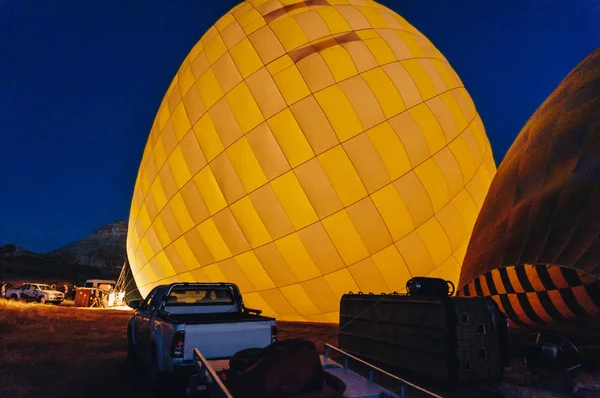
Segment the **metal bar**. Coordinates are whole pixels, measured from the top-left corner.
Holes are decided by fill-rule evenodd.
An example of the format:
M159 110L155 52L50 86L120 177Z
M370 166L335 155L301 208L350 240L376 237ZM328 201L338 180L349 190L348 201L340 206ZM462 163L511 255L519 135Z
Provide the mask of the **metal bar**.
M371 383L373 382L373 370L371 369L369 369L368 374L368 382Z
M325 346L344 355L344 368L347 368L347 363L348 357L367 366L380 373L399 381L403 384L427 394L432 397L437 398L444 398L436 394L412 383L388 372L369 363L344 351L339 348L329 344L325 342Z
M329 364L328 363L328 353L329 349L328 349L327 345L325 345L324 350L324 354L323 354L325 365Z
M405 396L405 388L404 384L401 384L399 392L398 398L404 398Z
M198 356L199 361L204 369L209 372L213 381L217 383L220 388L225 396L225 397L230 398L234 398L228 390L224 385L212 367L209 365L207 361L196 347L194 350L194 357Z

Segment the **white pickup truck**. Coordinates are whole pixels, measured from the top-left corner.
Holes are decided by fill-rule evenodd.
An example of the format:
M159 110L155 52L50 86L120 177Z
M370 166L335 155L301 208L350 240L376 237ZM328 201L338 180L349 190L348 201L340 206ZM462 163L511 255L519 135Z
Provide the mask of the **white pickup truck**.
M32 301L40 302L41 304L50 303L60 305L64 299L64 293L58 291L52 288L50 285L37 283L24 283L20 288L15 288L7 289L5 296L9 299Z
M239 351L249 348L263 348L276 341L277 329L275 319L259 315L262 311L245 308L238 286L231 283L175 283L155 287L143 301L139 300L130 301L128 305L136 310L129 322L127 330L128 356L130 360L139 360L150 366L151 376L158 387L164 384L166 375L182 370L194 371L194 349L199 348L207 359L222 359L229 358Z

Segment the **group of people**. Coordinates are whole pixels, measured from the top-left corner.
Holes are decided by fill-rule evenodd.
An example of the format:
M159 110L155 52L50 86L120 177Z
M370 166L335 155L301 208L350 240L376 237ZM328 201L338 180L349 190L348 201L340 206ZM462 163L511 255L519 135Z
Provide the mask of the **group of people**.
M62 292L63 292L65 296L66 298L69 292L69 288L67 284L63 284ZM52 284L50 285L51 289L56 290L58 291L57 286L56 284Z
M93 289L91 293L90 300L90 304L89 306L93 308L94 307L105 308L109 306L109 296L108 292L97 289Z
M12 285L13 284L2 281L0 283L0 298L6 298L6 291L11 288L12 288Z
M64 294L65 299L74 300L75 300L75 296L77 288L77 287L78 286L74 285L70 288L67 284L63 284L62 291Z

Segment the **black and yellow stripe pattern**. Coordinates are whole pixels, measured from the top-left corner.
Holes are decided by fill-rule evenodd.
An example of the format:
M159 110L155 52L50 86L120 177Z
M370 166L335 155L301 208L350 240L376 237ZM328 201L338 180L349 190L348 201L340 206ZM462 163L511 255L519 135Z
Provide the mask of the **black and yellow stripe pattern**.
M512 327L530 326L540 324L560 323L570 319L595 316L600 315L600 282L594 277L565 267L548 265L525 265L521 266L509 266L496 269L481 275L462 287L458 294L464 296L489 296L498 304L500 308L507 316Z
M532 116L520 133L498 168L474 227L462 267L458 288L460 294L468 296L488 296L494 299L505 313L513 326L560 329L600 323L600 170L600 53L600 47L578 65L561 83Z

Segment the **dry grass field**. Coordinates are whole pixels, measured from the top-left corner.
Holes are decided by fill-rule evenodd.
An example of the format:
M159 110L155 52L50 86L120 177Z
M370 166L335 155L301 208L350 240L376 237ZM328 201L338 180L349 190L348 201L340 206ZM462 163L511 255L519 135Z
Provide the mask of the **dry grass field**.
M58 306L20 303L0 299L0 398L31 398L35 397L52 398L122 398L152 397L154 392L150 390L146 373L126 362L126 325L132 311L78 308L67 305ZM597 397L596 393L571 395L560 389L543 390L522 387L518 383L504 382L494 388L467 394L463 392L452 396L469 397L539 398L546 397ZM318 350L322 350L324 341L337 346L337 325L299 324L278 322L279 337L283 339L293 337L309 339L317 343ZM182 388L174 390L174 396L184 396Z
M0 398L28 398L32 397L57 398L127 397L132 398L152 396L152 392L148 390L145 373L126 362L126 325L132 311L77 308L65 305L58 306L20 303L0 299ZM324 341L337 344L337 327L328 325L302 325L279 322L279 338L297 337L309 339L319 343L320 351Z

